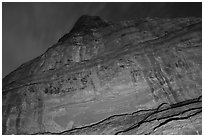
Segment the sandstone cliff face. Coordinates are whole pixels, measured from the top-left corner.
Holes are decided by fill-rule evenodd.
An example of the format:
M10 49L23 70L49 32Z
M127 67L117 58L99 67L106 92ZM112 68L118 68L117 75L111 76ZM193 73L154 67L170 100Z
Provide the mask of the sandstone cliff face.
M40 56L22 65L3 79L3 123L3 134L201 134L202 128L201 121L202 103L202 25L200 18L153 19L149 18L124 21L117 23L112 23L97 17L83 15L77 22L71 31L62 37L59 41Z

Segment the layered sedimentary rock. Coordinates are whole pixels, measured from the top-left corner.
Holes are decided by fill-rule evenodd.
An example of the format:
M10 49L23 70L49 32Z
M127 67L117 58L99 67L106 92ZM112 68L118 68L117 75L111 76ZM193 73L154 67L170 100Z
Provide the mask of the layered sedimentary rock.
M22 65L3 79L3 108L2 112L3 118L2 124L3 128L3 134L201 134L202 130L202 119L201 121L202 104L202 23L200 18L180 18L170 19L148 18L112 23L95 16L88 16L84 15L78 20L73 28L69 33L64 35L59 41L40 56Z

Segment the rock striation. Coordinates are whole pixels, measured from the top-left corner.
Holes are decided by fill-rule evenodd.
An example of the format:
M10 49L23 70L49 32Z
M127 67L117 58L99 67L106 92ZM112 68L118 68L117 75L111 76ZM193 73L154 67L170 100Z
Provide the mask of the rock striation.
M202 22L201 18L177 18L171 19L149 18L145 18L128 21L123 21L116 23L109 22L97 16L82 15L76 23L71 31L63 36L56 44L51 47L42 55L30 61L23 64L3 79L2 100L2 127L3 134L144 134L202 134L202 26Z

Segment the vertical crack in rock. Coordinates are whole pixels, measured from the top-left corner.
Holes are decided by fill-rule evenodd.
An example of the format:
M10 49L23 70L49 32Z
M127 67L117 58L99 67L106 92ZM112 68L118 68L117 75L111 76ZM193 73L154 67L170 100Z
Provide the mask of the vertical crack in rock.
M202 22L201 18L177 18L173 19L145 18L128 21L123 21L116 23L109 22L97 16L93 16L83 15L76 23L71 31L66 34L55 44L40 56L23 64L3 79L2 98L2 134L9 134L96 134L167 134L201 134L202 130L202 66Z

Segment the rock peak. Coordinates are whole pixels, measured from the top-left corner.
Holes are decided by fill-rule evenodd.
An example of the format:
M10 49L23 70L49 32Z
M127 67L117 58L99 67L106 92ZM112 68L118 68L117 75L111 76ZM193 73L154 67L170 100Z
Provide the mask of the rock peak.
M111 24L107 21L98 16L82 15L76 22L74 26L69 33L65 34L63 37L59 39L59 42L63 42L64 41L69 37L71 36L69 35L78 34L87 34L93 31L93 29L102 28L107 26Z
M100 17L98 16L92 16L86 15L82 15L77 21L74 26L72 30L70 31L73 32L77 32L87 30L94 29L102 27L105 27L109 25L109 23Z

